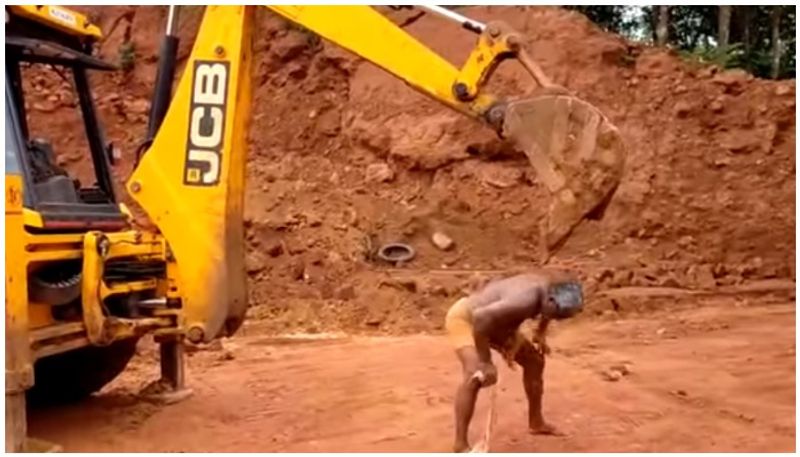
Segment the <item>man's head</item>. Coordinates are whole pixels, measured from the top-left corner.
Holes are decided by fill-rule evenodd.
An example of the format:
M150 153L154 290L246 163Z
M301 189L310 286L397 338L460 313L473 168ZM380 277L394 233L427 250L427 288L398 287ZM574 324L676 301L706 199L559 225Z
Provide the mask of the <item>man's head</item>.
M583 308L583 294L581 285L578 281L570 280L551 284L549 291L549 297L547 305L543 311L546 317L554 319L564 319L572 317L581 312Z

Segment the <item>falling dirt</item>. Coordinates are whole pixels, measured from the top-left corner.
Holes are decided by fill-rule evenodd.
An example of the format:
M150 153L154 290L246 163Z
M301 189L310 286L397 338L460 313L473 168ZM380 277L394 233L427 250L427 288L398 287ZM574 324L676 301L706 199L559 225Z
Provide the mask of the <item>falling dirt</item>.
M262 9L256 19L253 114L250 130L246 216L250 307L245 328L219 352L197 352L189 360L189 377L196 396L184 403L165 407L144 403L133 395L139 385L156 374L155 355L147 345L122 377L90 402L34 415L32 432L77 451L446 451L449 443L452 392L458 369L440 334L447 306L488 277L537 266L538 226L548 195L524 156L497 140L491 131L423 97L388 74ZM581 15L553 7L466 7L459 10L479 20L503 19L528 36L533 55L553 80L601 109L621 129L630 153L623 182L601 221L584 221L550 263L577 271L585 281L588 301L585 317L559 328L554 340L557 350L547 370L547 413L568 437L531 437L525 434L523 396L514 374L504 372L496 451L794 451L795 81L762 81L742 72L689 63L673 53L625 41L599 30ZM96 98L107 136L123 153L114 173L123 183L144 136L160 35L167 15L164 7L136 7L132 25L136 65L123 75L94 75ZM52 140L60 162L84 178L88 155L69 113L75 108L66 83L48 85L36 69L26 83L32 90L32 130ZM410 13L380 10L457 66L462 64L476 38L428 15L408 22ZM505 62L487 89L498 94L522 95L534 87L520 67ZM412 244L417 254L414 260L398 267L374 260L374 248L395 240ZM203 8L187 7L182 15L179 63L184 66ZM270 337L287 333L359 335L322 343L276 345ZM106 30L128 7L85 8ZM102 45L100 56L116 61L123 33L119 27ZM779 298L765 299L763 281L792 285ZM442 250L431 241L434 233L444 234L453 244ZM631 371L626 376L607 372L622 363Z

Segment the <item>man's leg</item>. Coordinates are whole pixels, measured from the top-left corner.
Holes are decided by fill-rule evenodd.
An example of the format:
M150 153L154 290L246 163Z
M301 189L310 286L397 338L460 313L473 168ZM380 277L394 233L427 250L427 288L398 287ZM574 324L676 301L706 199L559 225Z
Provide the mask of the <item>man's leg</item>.
M558 431L544 420L542 413L543 379L543 375L545 364L545 358L530 342L525 341L521 346L516 355L515 359L518 364L523 367L523 380L525 391L529 405L529 428L530 432L535 434L560 435Z
M474 346L466 346L456 350L463 369L463 380L457 390L455 402L455 408L456 430L453 452L464 452L469 450L468 435L469 425L473 415L478 393L481 387L481 381L474 376L478 368L478 353Z

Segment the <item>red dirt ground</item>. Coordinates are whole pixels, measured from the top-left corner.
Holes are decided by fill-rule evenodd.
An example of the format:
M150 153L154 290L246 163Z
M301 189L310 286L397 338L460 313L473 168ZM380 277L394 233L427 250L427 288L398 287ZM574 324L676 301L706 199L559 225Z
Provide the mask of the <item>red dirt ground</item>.
M484 277L536 266L537 230L547 195L524 157L498 144L491 132L421 96L382 71L264 11L259 10L246 204L250 308L245 328L228 344L233 360L214 352L198 352L189 361L189 378L197 394L186 403L165 407L144 403L132 394L157 369L151 348L146 346L119 380L90 402L34 416L32 432L72 450L121 451L445 451L449 446L451 398L458 367L439 334L447 307ZM553 79L600 108L620 128L630 147L629 169L603 221L583 223L551 263L578 271L586 281L588 312L580 320L557 327L556 352L547 371L547 412L570 435L565 438L533 438L524 433L521 387L504 375L496 451L794 451L795 438L795 81L763 81L742 73L688 63L671 52L630 43L599 30L581 15L552 7L466 7L460 11L479 20L504 19L529 37L534 56ZM95 76L98 104L109 137L122 149L124 161L114 171L122 181L130 171L134 151L144 135L158 42L166 16L164 8L137 6L132 28L137 65L128 76ZM86 148L75 134L68 89L32 78L34 129L53 140L60 161L80 174L86 172ZM473 35L427 15L404 28L459 66L475 41ZM373 244L399 240L414 244L418 258L398 269L364 260L369 238ZM528 78L509 62L499 69L488 90L519 95L528 90ZM342 332L353 336L344 341L297 345L273 345L269 337L287 333ZM190 6L183 15L181 59L183 64L203 10ZM606 382L598 372L627 360L632 372L616 382ZM127 7L88 8L106 29ZM455 249L443 253L429 242L433 231L443 231L455 241ZM100 55L115 60L122 33L119 28L103 45ZM766 285L793 289L775 296L746 290ZM401 24L410 14L381 10Z
M196 395L182 403L160 407L137 398L135 394L148 378L158 375L153 355L137 358L128 371L98 396L82 404L33 414L31 430L34 436L61 443L68 452L447 452L451 444L453 392L460 372L455 358L443 337L418 335L402 337L356 337L296 343L248 331L225 344L224 351L199 352L189 358L189 383ZM554 351L546 369L545 414L568 435L564 437L533 437L526 433L526 408L519 376L500 365L499 413L491 448L492 452L793 452L795 448L795 304L784 297L747 299L717 296L699 300L677 299L670 310L620 317L584 319L557 326L551 341ZM478 439L485 419L486 398L481 398L473 423L473 439ZM602 372L624 363L630 372L615 382L607 381Z

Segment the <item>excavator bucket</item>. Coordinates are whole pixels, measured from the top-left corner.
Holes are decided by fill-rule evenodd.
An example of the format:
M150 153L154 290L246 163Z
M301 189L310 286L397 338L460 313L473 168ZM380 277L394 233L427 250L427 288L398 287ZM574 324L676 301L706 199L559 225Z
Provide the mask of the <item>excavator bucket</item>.
M545 185L553 197L546 218L541 222L540 242L547 255L562 245L574 228L585 218L600 218L608 202L616 190L621 180L626 158L625 146L617 129L592 105L571 95L560 94L535 96L510 102L507 107L503 127L503 135L525 153L536 170L538 177Z

